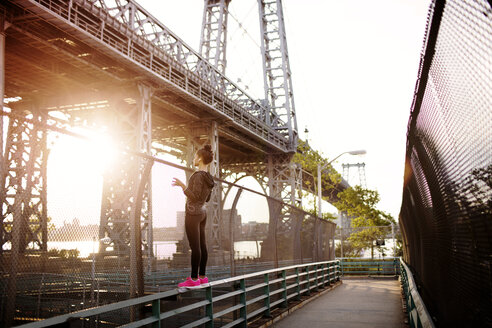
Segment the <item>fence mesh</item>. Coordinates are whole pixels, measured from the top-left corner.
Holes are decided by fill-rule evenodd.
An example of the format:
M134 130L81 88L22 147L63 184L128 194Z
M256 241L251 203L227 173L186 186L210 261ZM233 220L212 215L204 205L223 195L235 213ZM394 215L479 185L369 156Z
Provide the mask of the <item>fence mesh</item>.
M411 266L424 301L438 326L445 327L483 327L492 325L492 278L491 274L492 234L492 76L492 10L490 1L448 1L434 1L430 8L427 32L408 130L405 179L400 220L404 242L404 259Z
M5 158L2 164L2 206L0 264L0 316L4 321L9 305L14 304L14 325L128 299L132 296L132 286L143 286L143 294L173 289L190 274L190 251L184 227L185 197L180 188L170 185L174 176L185 182L190 171L181 166L154 158L151 173L151 199L147 199L149 191L143 193L140 223L142 248L140 254L130 247L132 239L131 217L135 217L135 207L138 201L134 193L137 188L129 178L129 162L140 163L140 173L149 159L117 148L99 135L94 138L81 138L76 128L61 129L52 127L50 119L37 120L33 114L18 116L14 108L4 119L6 130ZM207 275L211 281L293 264L334 259L334 223L322 220L294 207L288 220L273 215L268 205L280 202L247 188L217 180L216 188L222 192L221 220L217 230L219 245L213 248L212 222L207 221L207 236L209 251ZM129 314L115 311L86 322L103 322L107 325L128 323ZM188 301L184 298L165 303L170 308L186 305ZM194 319L183 314L176 323L169 322L170 327ZM109 185L107 175L114 174ZM138 257L132 263L132 251ZM218 289L213 293L225 292Z

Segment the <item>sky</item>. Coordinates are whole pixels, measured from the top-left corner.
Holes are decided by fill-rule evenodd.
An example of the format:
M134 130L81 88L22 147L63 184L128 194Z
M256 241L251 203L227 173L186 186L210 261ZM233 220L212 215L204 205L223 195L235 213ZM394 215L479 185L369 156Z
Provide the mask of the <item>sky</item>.
M319 0L284 0L283 4L298 126L300 137L329 159L349 150L365 149L368 154L361 156L344 155L333 165L341 173L343 163L365 162L367 187L379 191L381 198L379 208L397 217L401 206L406 135L406 131L422 47L429 4L428 0L353 0L349 1ZM52 141L48 170L48 210L57 225L77 216L83 224L97 224L99 220L103 169L111 164L110 141L105 137L94 143L81 142L68 137L61 137ZM227 52L227 76L256 98L264 98L257 0L232 0L230 7ZM158 1L138 0L142 6L189 45L198 51L203 13L203 0ZM154 216L155 226L174 226L176 211L184 209L184 195L171 185L172 176L185 180L183 172L159 165L153 167ZM244 193L237 207L244 220L267 221L268 209L265 199ZM240 182L249 187L259 189L251 179ZM335 212L326 202L323 209ZM359 181L350 179L349 183L354 184ZM225 208L232 200L230 196Z
M284 0L283 5L298 126L301 139L308 139L310 145L330 160L345 151L365 149L368 154L361 156L343 155L334 165L341 174L343 163L365 162L367 186L378 191L381 197L379 208L397 217L401 206L407 125L417 76L430 0L303 0ZM244 87L255 97L264 97L257 0L232 0L230 6L226 76ZM203 1L193 0L169 1L138 0L138 2L189 45L198 50L203 12ZM243 28L238 27L238 21L242 24ZM310 133L303 133L306 127Z

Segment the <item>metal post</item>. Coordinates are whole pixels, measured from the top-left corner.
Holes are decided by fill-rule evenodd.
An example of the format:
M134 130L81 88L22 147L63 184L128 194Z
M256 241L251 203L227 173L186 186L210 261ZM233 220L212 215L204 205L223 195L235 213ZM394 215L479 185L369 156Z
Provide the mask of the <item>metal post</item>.
M282 270L281 274L282 276L282 280L281 285L283 290L282 293L283 302L282 303L282 307L287 307L288 305L287 291L286 276L286 270Z
M38 292L38 298L36 312L36 317L39 318L40 318L41 297L44 284L45 274L46 273L43 273L40 285Z
M265 274L264 275L264 281L265 285L264 290L265 297L264 304L266 308L265 313L264 315L267 317L271 317L270 306L270 286L268 273L267 273Z
M222 226L221 206L222 186L219 182L213 189L207 208L208 209L207 216L207 221L211 222L210 226L211 228L211 239L209 243L213 251L219 251L222 247ZM210 173L213 177L220 178L220 173L219 142L219 137L218 122L212 121L210 129L210 143L213 153L213 159L209 166Z
M296 294L297 292L296 300L300 300L301 293L300 292L300 282L299 271L299 267L296 267L295 271L296 275Z
M231 273L231 277L234 277L236 274L234 256L234 238L235 218L234 211L235 211L237 204L238 201L243 189L239 188L237 192L232 205L230 212L229 232L230 244L230 251Z
M92 262L91 277L92 281L91 284L91 306L93 306L94 302L94 292L95 274L95 254L94 243L96 242L96 238L94 235L93 240L93 244L92 251L93 249L92 256Z
M206 298L209 303L206 306L206 316L211 320L206 323L206 328L212 328L214 327L214 323L213 304L213 300L212 287L210 286L209 285L206 289Z
M343 213L341 213L340 220L340 227L341 225L340 229L341 245L341 258L345 257L344 256L343 251Z
M317 180L318 202L318 217L321 218L322 216L321 212L322 213L321 209L322 205L322 201L321 196L322 198L321 185L321 164L318 164L317 167L317 174L318 182Z
M142 255L141 230L141 225L140 225L142 205L145 188L148 182L150 174L154 161L152 160L147 160L139 181L138 184L134 198L135 202L133 206L132 213L130 217L130 249L131 247L130 256L130 297L132 298L136 296L142 297L144 292Z
M139 96L139 114L138 121L137 149L151 156L152 130L152 96L154 91L150 86L140 83L138 84ZM151 263L154 256L153 252L153 225L152 202L152 184L151 171L148 176L147 186L144 192L144 199L146 202L144 210L146 213L146 218L143 214L143 222L144 234L146 238L147 248L147 262L148 272L151 272Z
M391 229L393 244L393 257L397 256L396 255L396 249L395 236L394 225L395 224L391 223Z
M240 315L243 320L240 325L241 327L246 328L247 328L247 304L246 287L245 280L244 278L240 280L240 288L242 292L240 295L240 304L241 302L242 306L240 309Z
M159 328L161 327L160 312L161 312L160 307L160 301L159 299L157 300L152 301L152 315L157 318L159 318L159 320L158 321L153 323L152 326L152 328Z
M332 251L330 255L330 260L334 260L336 257L335 251L336 247L335 245L336 233L336 225L333 230L333 242Z
M306 268L306 278L307 282L306 287L307 285L307 295L310 295L311 294L310 277L309 269L309 265L307 265Z
M321 183L322 177L321 168L321 164L318 163L317 167L317 171L318 199L318 217L320 220L322 217L322 196ZM313 253L313 261L318 261L318 253L319 241L318 226L317 228L318 223L318 219L316 221L315 219L314 232L314 247L315 251Z

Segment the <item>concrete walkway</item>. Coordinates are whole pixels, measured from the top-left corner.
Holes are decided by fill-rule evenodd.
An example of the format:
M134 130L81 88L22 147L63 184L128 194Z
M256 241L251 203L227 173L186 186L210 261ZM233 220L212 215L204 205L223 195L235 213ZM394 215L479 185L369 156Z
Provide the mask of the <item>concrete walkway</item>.
M361 327L382 328L407 327L402 323L404 319L399 280L390 279L369 279L343 279L343 284L294 312L274 325L279 328L307 328L330 327L357 328Z

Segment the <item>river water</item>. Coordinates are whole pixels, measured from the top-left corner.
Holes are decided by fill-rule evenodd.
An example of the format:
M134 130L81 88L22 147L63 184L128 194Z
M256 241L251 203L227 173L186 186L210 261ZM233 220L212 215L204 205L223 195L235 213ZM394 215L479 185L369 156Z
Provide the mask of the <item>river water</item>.
M79 255L80 258L87 258L94 252L98 253L99 241L76 241L70 242L48 241L48 250L55 249L61 250L62 249L76 249L80 252ZM234 243L235 253L235 258L258 257L258 253L261 253L261 245L258 241L258 249L255 241L239 241ZM156 257L161 259L166 258L172 258L172 254L176 252L176 241L154 241L153 249Z

